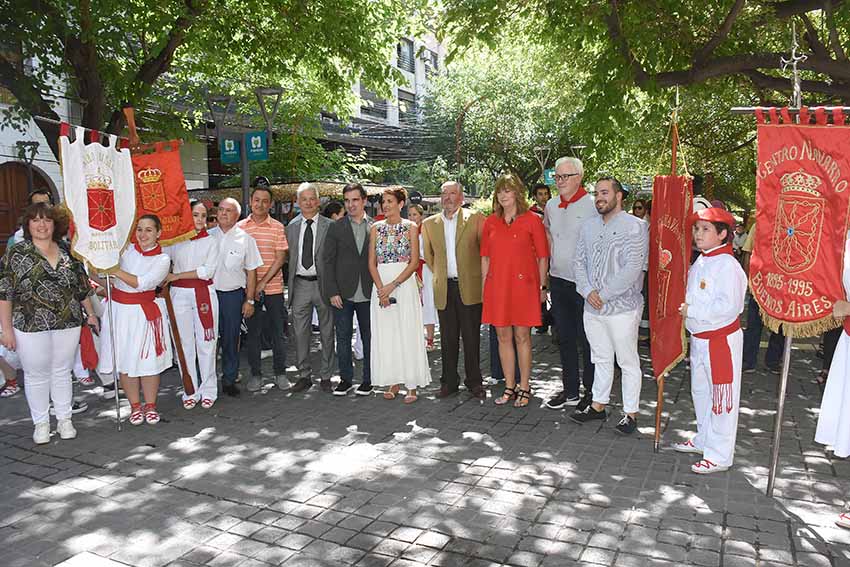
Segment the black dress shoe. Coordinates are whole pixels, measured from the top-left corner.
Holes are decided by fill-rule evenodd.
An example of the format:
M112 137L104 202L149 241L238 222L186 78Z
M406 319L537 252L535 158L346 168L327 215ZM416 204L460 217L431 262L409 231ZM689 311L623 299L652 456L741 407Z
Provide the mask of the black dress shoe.
M239 388L235 385L224 385L221 390L227 395L231 397L240 397L240 392Z
M486 390L481 386L476 386L469 389L470 394L472 398L480 400L486 400L487 396Z
M305 391L311 388L313 384L311 380L307 378L300 378L295 384L290 387L290 392L297 393Z
M440 399L448 397L454 395L458 393L458 389L450 389L447 385L442 385L440 389L436 394L436 398Z

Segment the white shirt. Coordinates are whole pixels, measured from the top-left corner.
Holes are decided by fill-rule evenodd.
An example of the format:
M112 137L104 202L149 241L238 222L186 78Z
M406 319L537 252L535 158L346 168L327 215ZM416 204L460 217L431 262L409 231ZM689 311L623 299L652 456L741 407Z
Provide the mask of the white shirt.
M743 310L745 293L747 288L747 278L738 261L731 255L725 254L709 257L701 254L689 269L685 302L688 306L687 317L684 324L690 333L698 333L725 327L737 319Z
M172 272L176 274L185 272L196 271L198 279L207 280L213 279L218 264L219 244L215 236L207 234L208 236L194 240L183 241L164 248L164 251L172 258Z
M134 288L116 277L111 279L115 288L126 292L135 293L154 290L164 281L169 272L171 261L169 256L165 252L152 256L144 256L137 251L132 243L121 255L119 266L124 271L137 277L138 287Z
M574 263L576 249L580 228L585 220L598 216L592 195L587 195L564 208L559 208L560 196L556 196L547 202L544 212L544 224L549 234L550 252L550 274L555 277L576 283Z
M219 250L217 266L214 277L214 286L217 291L227 292L245 288L247 284L247 277L246 270L253 270L263 265L261 257L255 240L246 232L237 226L233 226L229 231L217 230L210 231L210 234L218 240Z
M447 278L457 278L458 274L456 254L456 243L457 221L458 215L462 214L462 210L458 209L450 220L443 212L442 214L443 220L444 236L446 244L447 274Z
M318 218L318 214L308 220L312 220L311 226L313 234L313 265L308 269L304 268L303 263L303 241L307 226L307 219L302 216L300 224L300 231L298 243L298 253L299 251L298 265L296 271L296 275L309 277L313 276L317 276L316 265L316 254Z

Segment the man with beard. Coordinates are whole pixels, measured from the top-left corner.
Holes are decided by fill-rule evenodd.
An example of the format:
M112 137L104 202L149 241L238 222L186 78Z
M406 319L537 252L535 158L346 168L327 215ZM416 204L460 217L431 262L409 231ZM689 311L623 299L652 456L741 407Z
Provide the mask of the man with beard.
M595 368L592 403L584 412L575 412L570 418L577 423L607 419L606 405L609 401L613 380L615 359L622 371L623 409L625 415L616 427L618 433L629 434L635 432L642 377L637 346L638 331L643 302L641 289L648 248L647 224L624 211L622 204L628 193L618 180L612 177L601 177L596 184L595 206L599 215L589 219L582 225L576 249L575 265L576 289L585 300L583 320Z

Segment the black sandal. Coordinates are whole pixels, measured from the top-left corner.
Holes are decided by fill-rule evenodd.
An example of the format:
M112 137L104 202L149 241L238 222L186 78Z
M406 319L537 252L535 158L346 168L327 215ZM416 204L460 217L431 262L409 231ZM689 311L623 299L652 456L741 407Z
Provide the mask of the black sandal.
M506 387L503 393L500 397L495 400L495 405L504 405L511 401L517 399L516 387Z
M516 398L514 404L514 408L522 408L527 407L530 402L530 389L524 390L520 388L516 394Z

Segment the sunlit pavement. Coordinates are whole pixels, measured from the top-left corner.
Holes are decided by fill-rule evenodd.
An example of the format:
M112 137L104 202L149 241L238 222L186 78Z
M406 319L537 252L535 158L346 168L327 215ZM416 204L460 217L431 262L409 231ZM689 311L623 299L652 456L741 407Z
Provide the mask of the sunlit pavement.
M492 393L485 404L470 400L465 392L445 400L435 400L436 382L411 407L376 396L338 398L314 388L302 395L285 395L276 389L235 399L222 396L212 410L179 408L177 374L172 370L165 377L159 405L164 422L116 431L113 401L99 400L100 387L81 392L92 408L75 418L79 438L35 447L23 394L0 402L0 491L0 564L7 567L57 564L90 567L105 565L318 566L517 565L609 565L798 566L850 565L850 533L832 523L845 506L850 467L812 442L821 393L812 380L820 366L811 343L794 348L776 499L764 496L778 377L762 371L744 377L736 464L729 472L700 477L689 471L694 456L651 451L656 388L651 378L643 382L640 435L625 439L614 431L618 407L606 423L578 426L563 412L540 407L559 384L557 351L548 336L535 336L534 402L527 410L493 406ZM664 445L684 439L694 422L684 364L667 380ZM439 379L438 353L433 354L432 375ZM485 332L482 359L488 361Z

